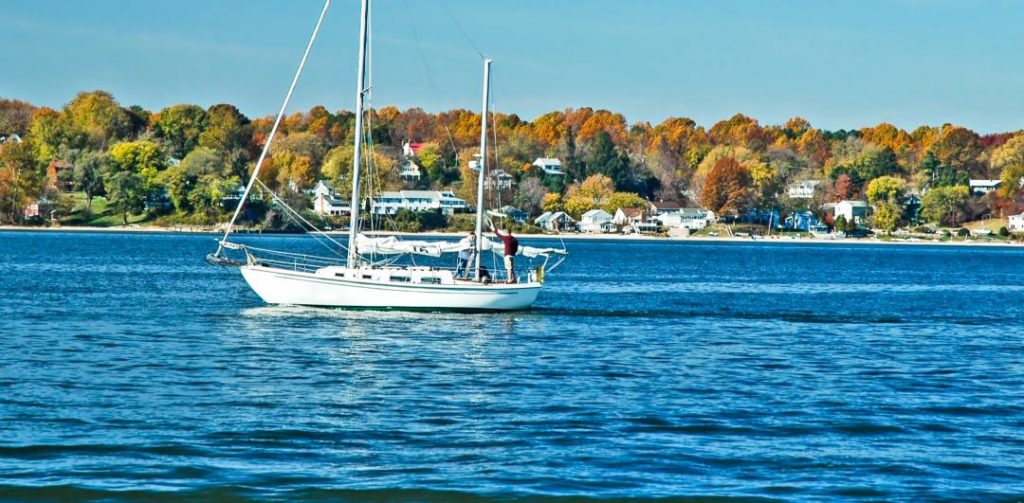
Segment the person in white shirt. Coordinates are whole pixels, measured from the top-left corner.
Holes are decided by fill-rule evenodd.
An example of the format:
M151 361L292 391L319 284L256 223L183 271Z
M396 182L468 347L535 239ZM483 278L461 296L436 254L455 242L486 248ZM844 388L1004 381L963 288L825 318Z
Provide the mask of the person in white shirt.
M464 278L469 276L469 264L475 252L475 234L471 232L459 242L461 249L458 254L458 260L455 272L455 277L460 277Z

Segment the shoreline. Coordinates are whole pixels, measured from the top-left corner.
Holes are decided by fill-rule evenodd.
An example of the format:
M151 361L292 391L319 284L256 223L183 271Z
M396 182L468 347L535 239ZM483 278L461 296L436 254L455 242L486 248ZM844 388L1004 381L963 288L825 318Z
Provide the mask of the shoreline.
M684 242L707 243L764 243L828 245L884 245L907 246L943 246L1024 247L1024 243L1011 241L951 241L931 240L918 238L886 240L874 238L852 238L830 239L781 236L760 237L710 236L669 237L638 235L608 234L598 234L517 234L516 237L524 240L539 239L558 239L570 241L577 240L583 241L596 240L633 242ZM6 225L0 227L0 233L7 232L46 233L58 232L90 234L95 233L130 234L189 234L218 235L223 231L187 227L173 228L149 226L105 227L74 226L60 227L31 227ZM427 238L457 238L463 236L464 232L431 232L415 233L384 231L371 233L378 236L418 237ZM235 232L241 235L298 236L303 234L278 232L242 232ZM348 232L330 231L326 235L337 236L345 236Z

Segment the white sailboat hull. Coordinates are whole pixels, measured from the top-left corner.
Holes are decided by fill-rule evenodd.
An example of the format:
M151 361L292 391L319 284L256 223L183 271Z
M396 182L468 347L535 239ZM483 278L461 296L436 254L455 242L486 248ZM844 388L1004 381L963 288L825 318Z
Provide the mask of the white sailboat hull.
M536 299L541 287L540 283L506 284L484 284L465 282L458 282L454 284L422 284L396 283L374 279L366 280L307 272L255 265L240 266L243 277L259 297L269 304L282 304L329 307L385 309L476 311L511 311L528 309Z

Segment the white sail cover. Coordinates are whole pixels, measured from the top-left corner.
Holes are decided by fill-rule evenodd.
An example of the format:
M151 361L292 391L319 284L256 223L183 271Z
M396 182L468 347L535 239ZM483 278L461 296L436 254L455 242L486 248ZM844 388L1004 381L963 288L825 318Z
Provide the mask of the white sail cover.
M458 242L411 240L401 240L394 236L372 238L363 234L359 234L356 241L357 249L360 254L378 254L382 255L405 254L414 254L438 257L446 253L456 253L472 247ZM520 245L517 254L530 258L539 257L547 257L553 255L567 255L566 250L557 248L543 248ZM498 254L504 253L502 243L488 239L484 239L482 249Z

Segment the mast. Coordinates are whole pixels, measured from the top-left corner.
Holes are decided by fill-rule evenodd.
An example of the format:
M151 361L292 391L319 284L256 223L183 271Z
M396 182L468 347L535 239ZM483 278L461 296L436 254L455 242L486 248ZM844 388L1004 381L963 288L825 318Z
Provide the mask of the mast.
M366 57L368 46L369 0L362 0L361 5L360 30L360 43L358 56L357 87L355 111L354 153L352 175L352 194L350 206L350 228L349 233L347 266L352 269L358 265L358 253L356 247L356 241L359 225L360 197L360 166L362 154L364 102L365 89Z
M490 68L492 60L484 58L484 64L481 127L480 156L477 195L477 209L475 251L475 265L477 282L481 279L480 274L481 253L483 245L482 238L482 228L484 201L484 192L486 176L487 144L487 122L490 85Z

